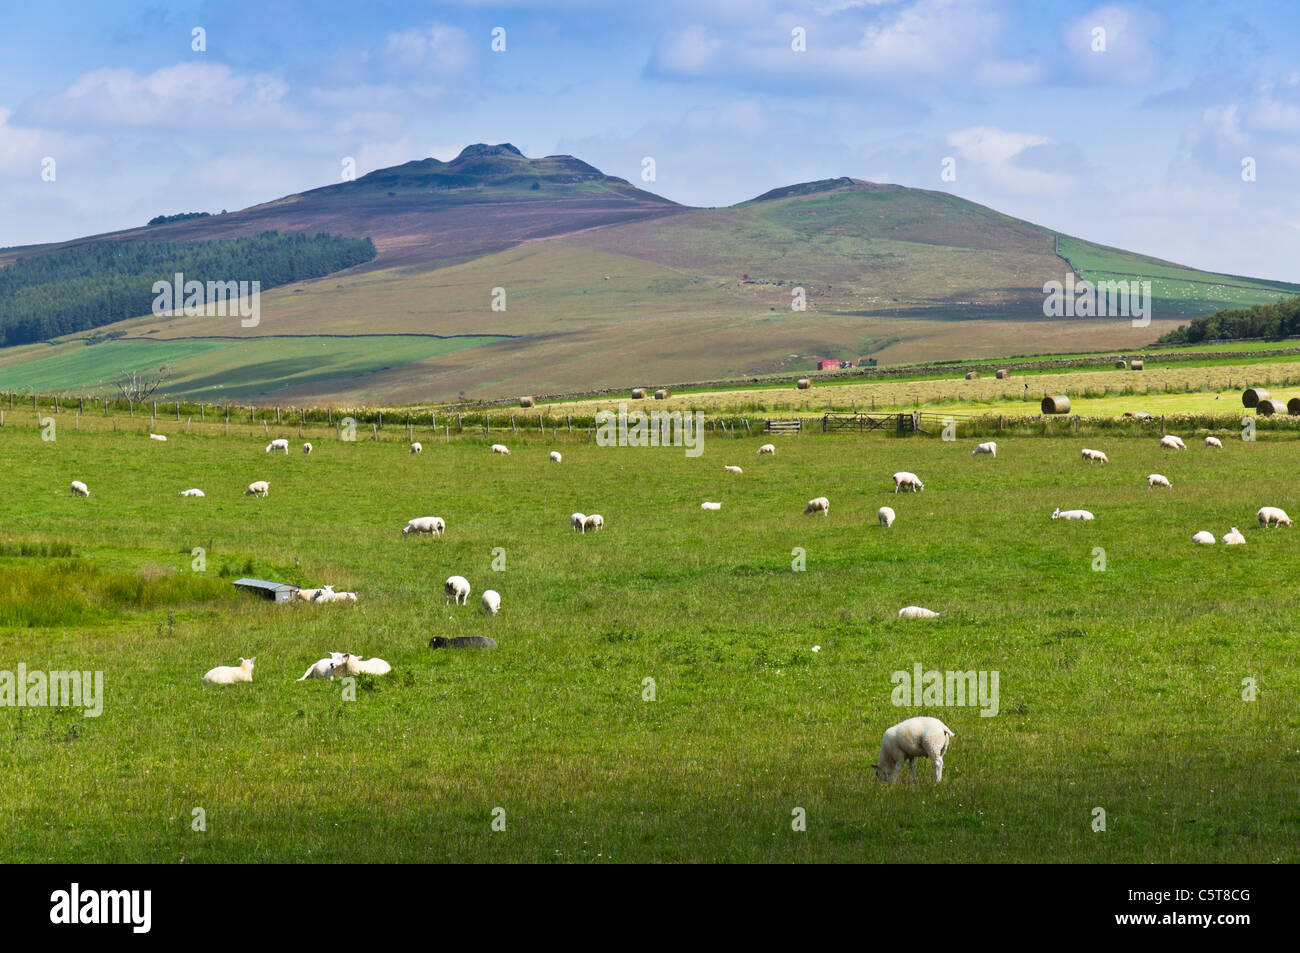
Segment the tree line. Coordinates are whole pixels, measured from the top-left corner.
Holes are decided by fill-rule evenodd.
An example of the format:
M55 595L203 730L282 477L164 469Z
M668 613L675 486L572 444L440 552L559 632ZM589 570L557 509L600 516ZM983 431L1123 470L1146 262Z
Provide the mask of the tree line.
M1300 336L1300 294L1269 304L1258 304L1245 308L1226 309L1195 319L1191 322L1161 336L1156 342L1162 344L1191 344L1206 341L1241 339L1277 339Z

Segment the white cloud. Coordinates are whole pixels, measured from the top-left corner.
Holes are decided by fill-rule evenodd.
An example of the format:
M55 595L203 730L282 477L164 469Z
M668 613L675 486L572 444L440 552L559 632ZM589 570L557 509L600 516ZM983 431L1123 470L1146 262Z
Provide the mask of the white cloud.
M1154 43L1164 31L1164 23L1148 12L1120 4L1106 4L1061 24L1060 35L1071 66L1078 76L1089 82L1104 84L1135 85L1146 83L1156 74L1159 62Z
M721 46L721 42L703 26L692 26L668 33L657 45L652 58L652 67L663 73L689 76L702 74L711 63Z
M1031 159L1033 149L1055 145L1049 138L1035 133L1009 132L993 126L979 126L953 131L947 135L947 144L956 150L961 161L973 165L982 179L995 188L1011 194L1049 197L1065 195L1074 183L1074 176L1066 173L1047 171L1022 160Z
M382 56L386 65L405 71L425 71L444 76L459 74L469 68L475 61L474 45L467 33L458 27L435 25L430 27L414 28L398 33L389 33Z

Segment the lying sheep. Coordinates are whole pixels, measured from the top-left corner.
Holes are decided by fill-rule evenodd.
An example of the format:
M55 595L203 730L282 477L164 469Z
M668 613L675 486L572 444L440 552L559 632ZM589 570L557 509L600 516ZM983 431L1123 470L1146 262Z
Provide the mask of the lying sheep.
M1260 526L1264 526L1273 524L1291 526L1292 521L1283 510L1277 507L1267 506L1260 508L1257 512L1257 518Z
M481 602L483 609L486 613L493 615L497 614L500 608L501 598L499 593L494 590L487 590L483 593Z
M980 444L971 452L971 456L985 454L996 457L996 442L989 441Z
M90 492L86 484L80 481L73 480L70 485L70 489L71 495L75 496L88 497Z
M1157 486L1171 488L1171 483L1166 477L1160 474L1149 474L1147 478L1149 488Z
M742 467L732 465L728 465L723 467L724 472L728 473L737 474L742 474L743 472Z
M497 444L493 444L490 451L494 454L510 455L510 450L505 445Z
M341 591L333 593L333 601L337 602L342 601L355 603L357 600L357 593L352 591Z
M285 438L278 438L273 440L266 447L265 452L282 451L287 455L289 451L289 441Z
M894 486L894 492L899 492L900 488L906 487L909 491L918 492L924 490L924 485L916 474L906 471L901 471L893 474Z
M932 618L937 617L939 613L924 607L914 606L908 606L899 610L898 617L904 619L915 619Z
M302 449L303 455L309 455L313 450L313 445L309 442L304 442Z
M441 536L445 530L445 521L436 515L411 519L401 532L404 537L411 534L431 534L435 536Z
M775 445L770 443L759 446L757 451L757 455L775 455Z
M422 453L423 448L421 442L413 442L410 446L410 454L417 454Z
M467 604L467 600L471 590L469 582L462 576L455 575L448 578L444 585L444 591L447 597L454 598L456 604L462 605Z
M241 657L239 666L218 666L208 671L203 677L203 684L228 684L248 682L252 683L255 658L246 659Z
M1090 521L1095 518L1091 512L1084 510L1070 510L1062 511L1058 506L1052 515L1051 519L1079 520Z
M164 435L151 433L149 436L151 440L166 442L168 438Z
M549 454L549 461L558 463L562 462L562 456L560 452L556 451L551 451Z
M721 502L709 502L707 501L702 503L700 508L703 510L708 510L712 511L721 509Z
M917 715L887 729L883 735L877 762L872 765L878 779L887 784L896 778L905 759L910 766L912 779L915 779L915 759L923 757L928 758L933 762L936 783L942 779L943 757L948 748L950 739L955 733L937 718Z
M1108 458L1104 452L1085 448L1081 452L1081 457L1091 463L1095 462L1108 463Z
M1205 444L1207 448L1215 448L1222 449L1223 445L1219 439L1208 435L1205 439Z
M603 516L599 514L593 514L585 517L583 529L584 534L588 530L592 530L599 531L603 529Z
M585 532L586 515L580 513L573 513L570 518L571 524L574 531Z
M497 643L493 638L482 636L466 636L452 637L434 636L429 643L429 647L434 649L449 648L476 648L489 649L497 647Z
M244 493L245 496L254 496L265 497L269 495L269 481L255 481L248 486Z
M333 678L334 667L344 657L345 653L331 652L328 657L321 659L312 665L298 681L302 681L312 678Z
M334 671L335 676L353 676L361 674L378 675L384 675L392 672L392 666L384 660L379 658L362 659L358 656L345 653L335 666Z
M808 515L817 512L821 512L824 516L828 516L829 506L829 499L823 496L809 500L803 514Z
M1183 442L1179 437L1171 435L1164 435L1160 440L1159 446L1163 449L1185 450L1186 448Z
M1230 532L1221 537L1224 545L1239 545L1247 543L1244 535L1239 532L1238 527L1231 527Z
M1213 534L1207 531L1199 531L1193 535L1192 540L1194 543L1201 544L1215 544L1215 538Z
M179 495L183 497L205 497L205 493L200 489L196 488L193 488L181 491Z
M891 526L895 519L896 515L894 510L890 507L885 506L879 509L877 514L878 522L887 528Z

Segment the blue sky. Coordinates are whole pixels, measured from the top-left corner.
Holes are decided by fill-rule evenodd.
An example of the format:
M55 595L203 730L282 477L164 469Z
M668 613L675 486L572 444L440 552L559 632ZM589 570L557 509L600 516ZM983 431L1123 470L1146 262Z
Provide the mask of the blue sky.
M354 157L358 173L428 155L447 159L471 142L512 142L529 155L568 153L684 204L727 205L793 182L843 175L951 192L1061 231L1204 268L1300 281L1300 42L1294 3L1099 3L996 0L699 0L644 3L466 2L62 2L6 4L0 34L0 246L70 238L142 223L158 213L239 208L339 180L344 157ZM639 179L644 156L655 158L656 181ZM490 49L495 27L505 29L505 52ZM206 51L191 49L195 27L205 30ZM956 180L941 179L944 158L952 158ZM1254 160L1255 181L1242 180L1245 159ZM54 159L54 181L41 178L45 159ZM805 51L791 49L797 28L806 36Z

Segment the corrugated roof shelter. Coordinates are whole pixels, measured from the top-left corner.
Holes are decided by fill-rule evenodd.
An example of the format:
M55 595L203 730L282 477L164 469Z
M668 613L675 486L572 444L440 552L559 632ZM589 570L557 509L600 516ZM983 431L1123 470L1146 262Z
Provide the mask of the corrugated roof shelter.
M277 602L288 602L294 598L300 587L290 584L250 578L242 578L234 581L234 586L246 592L253 593L267 599Z

